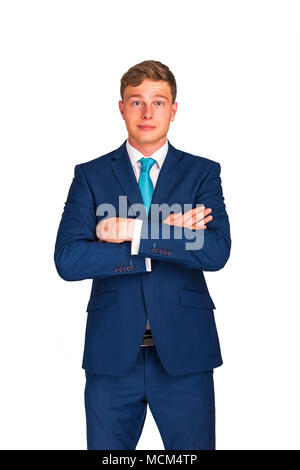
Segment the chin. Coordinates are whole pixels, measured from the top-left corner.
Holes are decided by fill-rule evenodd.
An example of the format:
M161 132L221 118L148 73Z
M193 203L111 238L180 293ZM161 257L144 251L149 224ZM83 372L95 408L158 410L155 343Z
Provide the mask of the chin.
M145 132L141 131L137 137L137 140L139 140L144 143L148 143L155 142L162 138L162 136L158 135L153 132Z

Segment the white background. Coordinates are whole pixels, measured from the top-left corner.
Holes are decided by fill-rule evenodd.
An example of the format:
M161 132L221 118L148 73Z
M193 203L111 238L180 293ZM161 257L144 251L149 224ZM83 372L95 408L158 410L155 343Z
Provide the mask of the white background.
M53 258L55 238L75 165L95 158L119 147L128 136L118 108L120 78L132 65L147 59L158 60L168 65L176 77L178 89L178 112L168 134L169 141L177 148L220 162L224 197L231 224L232 246L231 257L223 270L205 275L216 308L215 312L224 364L215 370L217 449L299 449L299 123L299 1L230 1L114 1L106 2L86 0L16 1L1 1L0 21L1 63L1 266L2 280L0 337L1 377L1 449L85 449L84 372L81 368L87 303L92 281L64 282L56 273ZM163 449L161 437L149 409L138 449Z

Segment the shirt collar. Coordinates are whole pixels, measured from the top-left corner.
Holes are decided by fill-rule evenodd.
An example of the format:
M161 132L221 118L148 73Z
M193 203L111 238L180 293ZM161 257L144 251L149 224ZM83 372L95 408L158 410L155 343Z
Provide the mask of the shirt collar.
M159 170L162 166L168 151L168 140L167 138L165 144L152 154L150 157L156 160ZM139 159L143 157L147 158L138 150L129 143L128 138L126 141L126 146L127 150L131 163L133 167L137 163Z

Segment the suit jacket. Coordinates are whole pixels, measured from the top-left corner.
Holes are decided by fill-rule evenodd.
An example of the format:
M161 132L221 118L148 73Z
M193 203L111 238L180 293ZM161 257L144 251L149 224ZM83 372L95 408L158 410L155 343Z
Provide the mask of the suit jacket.
M203 272L220 270L226 263L230 254L231 242L229 221L223 197L220 174L221 168L218 162L178 150L168 140L169 148L153 194L152 204L190 204L203 204L212 210L213 219L203 231L204 243L202 249L186 250L184 245L192 239L185 234L193 230L169 225L170 239L165 239L162 233L163 219L153 222L159 230L154 239L149 237L150 224L144 219L138 255L131 255L131 242L111 243L97 241L95 235L96 224L104 217L96 214L97 207L103 203L111 203L119 216L119 195L127 195L128 206L136 203L144 204L130 161L125 140L119 148L100 157L75 166L74 174L62 215L55 244L54 261L59 275L66 281L93 280L87 310L87 319L82 367L92 372L120 376L126 375L134 365L144 335L147 319L149 319L154 340L161 362L168 373L175 376L212 369L223 364L214 315L215 305L209 293ZM146 272L145 257L152 258L152 272Z

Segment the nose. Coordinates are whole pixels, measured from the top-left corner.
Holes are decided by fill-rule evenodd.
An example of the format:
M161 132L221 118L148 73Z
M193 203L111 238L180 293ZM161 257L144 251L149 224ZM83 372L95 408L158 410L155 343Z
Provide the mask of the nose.
M143 111L143 115L144 119L147 119L152 118L152 111L151 104L149 104L145 103L144 109Z

